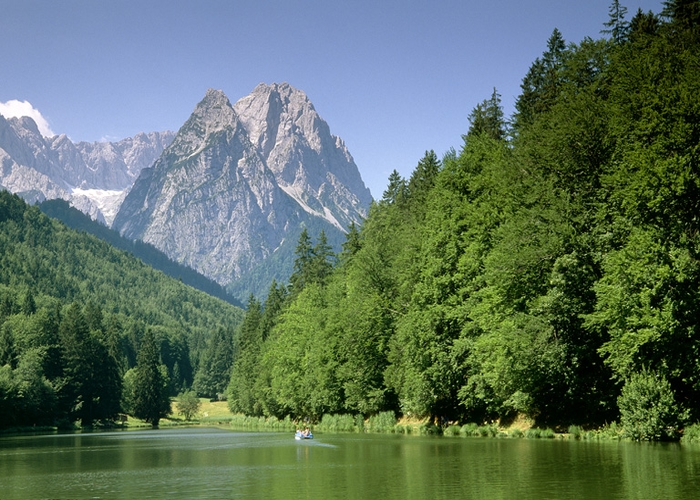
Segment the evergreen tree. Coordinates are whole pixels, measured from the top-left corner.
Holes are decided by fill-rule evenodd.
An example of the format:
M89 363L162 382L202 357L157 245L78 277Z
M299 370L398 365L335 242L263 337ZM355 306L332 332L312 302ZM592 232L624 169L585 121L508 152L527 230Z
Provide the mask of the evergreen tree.
M348 229L346 236L346 241L342 245L342 251L339 259L342 264L347 265L355 254L361 249L360 231L354 221L352 221Z
M537 58L528 71L521 85L522 92L515 104L516 112L514 126L517 131L521 129L534 121L537 116L549 110L559 94L562 82L561 71L566 55L566 44L560 31L555 28L547 43L547 49L543 54L541 58Z
M603 25L607 28L600 32L607 34L610 34L612 39L615 43L620 44L627 40L630 27L629 23L625 21L625 16L627 12L627 8L621 5L619 0L613 0L613 1L609 8L609 20Z
M59 333L61 341L63 370L62 391L59 395L71 419L81 419L81 426L90 426L96 420L112 419L118 414L121 391L121 381L115 361L109 355L104 345L89 331L89 327L77 303L73 303L68 309L60 324Z
M311 239L305 226L299 237L298 243L295 252L295 257L293 272L290 278L290 291L294 295L298 293L312 280L313 251Z
M258 378L260 357L263 342L262 333L262 310L260 302L251 294L248 301L246 313L237 338L236 347L236 358L234 362L227 390L228 406L232 413L244 413L250 415L262 415L262 405L258 395L255 390L256 383Z
M274 279L268 293L263 310L260 327L261 329L261 337L263 342L267 339L276 323L278 318L284 307L287 297L287 291L283 284L278 285Z
M407 188L411 203L417 206L424 203L428 196L428 194L433 187L440 168L440 163L434 151L430 150L425 152L424 156L419 162L417 166L414 170L408 182Z
M324 230L321 230L317 241L313 248L312 253L313 255L312 260L311 281L320 284L325 284L328 277L332 272L336 258L332 248L328 243L326 235Z
M506 124L501 103L501 97L494 88L491 98L484 101L476 106L469 116L470 127L465 139L481 134L485 134L495 140L499 141L505 139L506 135Z
M398 171L393 170L389 176L387 189L383 192L382 203L391 204L402 201L406 197L407 185L405 179L402 178Z
M224 394L229 381L233 359L233 336L231 331L222 327L215 332L211 339L207 350L196 374L193 388L200 396L212 398L219 398Z
M665 0L663 3L664 7L661 13L662 16L668 18L673 26L681 30L696 31L700 25L700 0Z
M24 296L21 307L21 312L26 315L29 316L36 312L36 304L34 299L34 295L31 289L27 289Z
M154 427L158 426L159 420L166 417L171 413L170 400L168 393L167 369L161 363L155 338L151 329L146 329L137 357L137 362L133 382L133 415L149 423Z
M644 13L640 7L632 19L631 19L629 27L629 37L631 41L635 41L645 36L654 35L658 32L660 25L659 18L651 11Z

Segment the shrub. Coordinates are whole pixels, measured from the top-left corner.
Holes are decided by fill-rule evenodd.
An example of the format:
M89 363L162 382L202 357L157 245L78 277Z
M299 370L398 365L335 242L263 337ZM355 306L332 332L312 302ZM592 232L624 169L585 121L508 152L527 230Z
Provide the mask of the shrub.
M478 434L477 430L479 426L475 423L469 423L463 425L460 430L460 433L465 436L477 436Z
M632 375L627 380L617 401L620 412L620 420L625 436L638 441L643 440L653 441L671 438L677 433L677 429L679 412L675 402L674 394L669 383L663 375L643 369L642 371Z
M568 433L571 438L576 439L581 439L582 435L582 428L576 425L570 425L568 429Z
M527 429L525 432L525 437L528 438L533 439L537 439L541 437L541 429L532 427L534 428Z
M188 421L198 414L201 404L201 403L195 391L180 392L177 397L178 400L177 405L178 410L184 417Z
M429 422L427 423L423 423L418 426L418 435L436 435L440 434L440 428Z
M479 436L486 437L493 437L497 436L498 432L498 428L496 426L490 425L483 425L485 426L480 426L477 428L477 432Z
M384 433L394 432L396 424L397 423L395 413L392 411L386 411L370 417L367 424L367 427L370 432L386 432Z
M510 431L509 436L509 437L514 438L520 438L524 437L524 433L519 429L518 428L514 428Z
M553 430L549 428L545 429L542 429L540 433L540 438L547 439L551 439L555 438L555 434Z
M456 425L450 425L444 430L443 434L446 436L459 436L460 434L460 427Z
M322 418L321 423L318 427L321 430L332 432L352 432L356 431L356 424L357 420L353 415L347 414L324 414Z
M359 414L355 416L355 430L358 432L364 432L365 428L363 415Z
M690 443L700 443L700 424L693 424L685 427L683 432L683 436L680 441L685 444Z
M605 425L599 429L582 432L581 439L588 440L619 440L623 437L623 432L616 422L612 422L611 424Z

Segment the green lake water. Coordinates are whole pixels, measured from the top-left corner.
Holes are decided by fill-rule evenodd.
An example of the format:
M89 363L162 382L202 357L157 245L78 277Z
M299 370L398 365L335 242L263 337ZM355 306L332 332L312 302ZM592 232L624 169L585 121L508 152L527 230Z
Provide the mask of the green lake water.
M261 498L452 499L700 499L700 447L671 444L652 445L631 443L481 438L454 438L356 434L318 434L314 440L295 441L291 434L235 432L221 429L182 428L143 431L0 438L0 498L4 500L23 499L144 498Z

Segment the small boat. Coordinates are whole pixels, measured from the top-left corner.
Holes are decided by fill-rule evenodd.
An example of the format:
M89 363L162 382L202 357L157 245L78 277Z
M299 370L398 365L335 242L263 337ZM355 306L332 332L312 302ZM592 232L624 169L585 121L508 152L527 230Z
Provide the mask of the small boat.
M309 439L313 439L313 435L310 431L307 435L301 431L297 430L295 434L295 438L296 440Z

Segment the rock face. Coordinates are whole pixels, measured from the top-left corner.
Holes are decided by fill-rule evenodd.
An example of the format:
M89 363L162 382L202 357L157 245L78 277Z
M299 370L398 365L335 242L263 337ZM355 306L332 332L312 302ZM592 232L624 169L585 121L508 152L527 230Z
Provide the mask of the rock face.
M341 139L331 134L328 125L318 114L305 94L284 83L268 85L259 84L250 95L239 100L234 107L254 146L274 175L280 187L310 213L321 216L342 230L352 221L358 222L358 214L363 216L372 200L371 195L361 178L353 159Z
M275 255L277 262L286 262L286 269L265 272L267 279L287 280L290 269L288 258L275 254L293 247L302 227L324 228L331 241L338 241L349 224L362 221L371 202L371 196L343 142L332 134L304 93L286 84L260 85L233 106L223 92L210 89L172 141L152 167L144 169L124 201L114 221L113 227L129 238L143 240L154 245L176 261L186 264L225 286L258 268Z
M0 184L10 191L21 195L29 202L60 198L70 201L72 205L90 215L94 219L109 223L116 213L116 209L123 198L123 192L129 189L143 168L152 164L174 137L172 132L141 134L118 142L74 143L64 134L48 138L41 135L33 119L26 117L6 119L0 115Z

